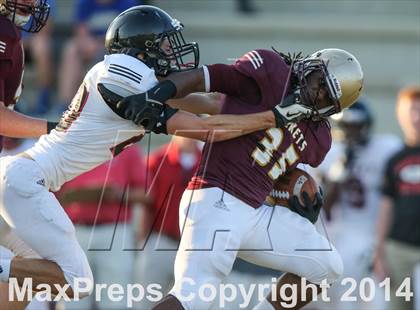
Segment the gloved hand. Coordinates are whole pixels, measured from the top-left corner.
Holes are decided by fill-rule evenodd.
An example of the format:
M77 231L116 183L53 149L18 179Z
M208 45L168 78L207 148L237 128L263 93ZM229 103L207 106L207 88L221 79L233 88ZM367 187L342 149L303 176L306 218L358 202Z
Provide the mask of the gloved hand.
M165 104L158 101L152 99L148 97L148 93L147 92L126 97L119 102L116 107L120 110L124 110L124 119L132 120L135 124L143 126L146 130L150 131L154 128L158 121L160 116L165 108Z
M129 96L125 98L106 88L103 84L99 83L97 86L98 90L106 104L119 116L128 120L132 120L135 124L143 126L146 131L152 131L158 122L166 105L159 102L157 103L153 101L147 100L147 93Z
M301 104L300 97L299 93L294 93L294 94L287 96L281 103L276 105L272 110L275 116L276 126L278 128L282 127L288 123L293 122L299 122L300 120L310 118L314 111L310 108Z
M289 209L307 219L312 223L316 222L319 216L319 214L324 202L323 199L323 193L321 188L319 188L319 192L316 193L314 202L312 202L307 192L303 192L302 195L304 201L304 205L300 204L298 197L295 195L289 199Z
M120 101L118 103L116 107L120 110L124 110L124 118L131 120L138 125L143 125L144 127L146 122L149 129L154 128L157 122L159 117L165 109L165 104L166 100L171 99L176 93L176 86L171 80L164 80L146 92L126 97Z

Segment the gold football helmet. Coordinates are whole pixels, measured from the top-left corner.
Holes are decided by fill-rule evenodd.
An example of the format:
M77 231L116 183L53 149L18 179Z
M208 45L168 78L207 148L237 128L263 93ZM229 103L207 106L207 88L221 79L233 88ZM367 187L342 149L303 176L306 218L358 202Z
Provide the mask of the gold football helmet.
M360 96L363 86L363 74L361 66L357 59L350 53L340 49L331 48L318 51L307 57L296 62L294 68L300 85L302 100L308 102L317 110L318 115L324 117L337 113L353 104ZM326 107L318 109L316 99L311 98L307 81L308 75L315 71L320 71L322 78L321 85L325 86L332 104Z

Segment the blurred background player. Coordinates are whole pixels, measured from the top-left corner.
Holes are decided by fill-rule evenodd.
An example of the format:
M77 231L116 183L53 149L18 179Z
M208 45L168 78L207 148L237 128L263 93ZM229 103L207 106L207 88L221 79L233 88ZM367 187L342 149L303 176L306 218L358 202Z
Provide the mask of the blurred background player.
M257 9L253 0L236 0L237 11L240 13L245 14L250 14L248 15L255 14L257 11Z
M140 232L139 238L140 246L145 250L137 252L136 269L136 282L142 284L145 288L148 284L155 283L160 284L162 293L166 294L174 283L174 276L173 267L180 238L180 233L178 221L179 203L183 193L198 166L201 156L201 149L199 141L181 137L173 137L170 143L164 145L150 154L148 165L148 180L152 202L145 210L139 226ZM154 305L145 298L139 305L139 309L151 309Z
M76 229L76 236L90 263L96 283L116 283L126 287L128 283L133 283L134 252L135 236L132 219L132 206L147 203L145 191L145 175L146 169L140 149L135 145L127 148L111 160L80 176L66 183L57 194L58 198ZM95 295L66 305L66 309L123 309L127 303L125 298L117 302L109 300L107 294L103 294L99 302L95 304Z
M338 139L334 142L330 151L318 170L322 172L322 176L325 192L325 200L324 209L328 222L328 234L332 241L343 258L344 272L341 278L350 277L354 279L359 283L363 277L371 276L370 271L372 264L375 225L378 214L378 205L380 196L381 176L384 170L387 159L400 148L401 144L397 136L373 134L374 117L367 103L360 100L333 118L337 128L335 132ZM333 285L329 291L332 302L323 304L321 308L344 309L361 309L362 305L356 302L338 302L348 287L343 285Z
M105 52L104 46L105 34L108 27L114 18L123 11L142 2L137 0L77 0L75 7L73 25L73 36L66 44L63 51L59 72L66 72L58 76L58 92L59 100L63 105L57 109L64 110L70 102L78 88L80 81L92 64L96 63L102 59Z
M415 291L413 304L413 297L409 303L402 297L397 297L392 293L389 309L419 309L420 305L418 293L420 288L420 170L420 86L414 86L403 89L399 94L397 102L397 117L404 135L405 146L399 151L387 162L385 171L383 175L384 183L380 206L380 215L377 222L377 242L374 265L374 271L381 280L389 275L391 283L391 292L396 292L407 276L411 282L405 282L405 288L401 291L407 293L410 289ZM408 283L411 283L410 288L406 291Z

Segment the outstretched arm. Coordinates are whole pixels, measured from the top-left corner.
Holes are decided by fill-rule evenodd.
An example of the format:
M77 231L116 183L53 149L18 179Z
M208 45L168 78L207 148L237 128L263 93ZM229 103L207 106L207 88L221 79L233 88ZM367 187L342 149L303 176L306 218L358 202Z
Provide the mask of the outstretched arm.
M47 120L38 119L23 115L6 107L6 82L11 71L13 60L12 62L12 56L9 55L11 58L4 58L0 59L0 135L17 138L36 138L47 133ZM9 51L13 50L12 44L10 42ZM18 95L18 91L16 91L16 96ZM19 45L17 48L21 48Z
M207 68L201 67L196 69L178 73L171 74L164 80L170 80L174 84L176 88L176 93L170 98L181 98L186 96L189 94L199 92L205 92L209 89L206 90L206 76ZM164 99L169 99L168 97Z
M0 101L0 135L11 137L20 138L36 138L42 135L47 133L47 121L26 116L17 112L10 110Z
M213 115L221 113L222 101L224 95L219 93L194 93L180 99L172 99L167 101L167 104L174 108L175 108L190 112L194 114L206 114Z
M236 97L250 104L257 104L260 100L260 90L256 82L251 78L246 76L238 71L233 65L216 64L207 67L205 66L198 69L172 74L144 93L139 94L126 97L118 102L117 108L123 111L126 119L132 120L136 123L139 123L144 113L144 106L147 104L161 107L171 99L178 99L183 98L182 109L195 112L202 107L196 107L197 101L188 99L184 97L193 93L201 92L217 92Z
M98 90L107 104L118 114L126 119L132 120L136 125L141 125L147 130L151 130L157 133L165 133L174 134L176 130L224 130L236 130L241 131L235 134L225 134L220 140L230 139L235 137L259 130L275 127L281 127L290 122L298 121L309 116L312 110L299 104L292 102L285 104L280 103L270 111L262 112L258 117L265 117L262 119L254 116L236 115L223 115L203 121L198 117L186 112L188 114L178 114L174 121L168 121L175 116L177 111L172 108L168 108L164 103L168 98L173 98L176 91L173 83L167 80L160 83L145 93L129 96L121 100L121 97L105 87L103 84L98 84ZM196 139L204 139L203 135L195 133L193 137L200 136ZM196 109L189 108L191 112L199 113L200 108ZM216 112L220 112L220 106L213 109ZM177 120L183 116L184 117L181 121ZM192 137L189 133L187 137ZM188 101L188 98L183 101Z
M226 140L234 138L251 133L252 132L269 128L275 127L275 119L273 111L267 111L253 114L239 115L222 114L201 118L191 113L183 111L177 111L167 122L167 133L205 141L210 140L214 142Z
M260 99L260 89L256 81L252 78L238 71L235 65L217 64L213 64L196 69L169 75L150 91L150 97L154 96L163 102L172 98L177 99L182 98L192 93L203 92L217 92L242 99L249 104L257 104ZM154 92L158 90L156 94Z

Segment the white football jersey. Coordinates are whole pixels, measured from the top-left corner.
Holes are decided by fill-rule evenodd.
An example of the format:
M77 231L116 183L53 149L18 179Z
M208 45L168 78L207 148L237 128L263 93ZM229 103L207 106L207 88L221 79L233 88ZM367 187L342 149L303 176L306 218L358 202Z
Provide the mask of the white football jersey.
M122 96L145 92L158 83L154 70L149 68L142 62L133 57L122 54L114 54L105 56L104 60L93 67L86 75L83 82L56 129L47 135L43 135L33 147L26 152L41 166L47 179L46 183L52 191L57 191L64 183L112 158L113 154L123 146L134 142L136 137L141 137L144 133L143 128L135 125L134 123L119 116L105 103L97 89L98 83L102 83L108 88Z
M353 162L348 169L344 168L345 154L344 144L335 142L323 162L318 169L329 179L336 181L345 174L348 181L340 195L338 200L332 211L332 216L333 226L339 225L343 230L343 226L366 233L373 233L376 224L380 194L380 190L383 183L383 175L386 163L389 157L395 153L402 145L400 141L397 137L389 135L373 135L365 146L362 146L355 151Z

